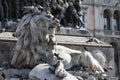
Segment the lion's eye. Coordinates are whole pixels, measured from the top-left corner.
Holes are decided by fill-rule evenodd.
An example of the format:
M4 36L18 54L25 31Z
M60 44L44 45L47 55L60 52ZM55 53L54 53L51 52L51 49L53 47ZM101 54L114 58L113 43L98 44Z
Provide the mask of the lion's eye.
M53 18L53 15L49 14L47 14L46 17L49 18Z
M47 18L51 18L51 16L50 15L46 15Z

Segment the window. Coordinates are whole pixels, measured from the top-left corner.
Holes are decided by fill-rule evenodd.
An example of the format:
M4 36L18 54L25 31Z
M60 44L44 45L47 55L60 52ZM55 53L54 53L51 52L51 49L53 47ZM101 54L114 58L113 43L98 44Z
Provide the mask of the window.
M104 13L104 30L111 30L110 23L110 11L109 10L105 10Z
M119 12L117 11L114 12L114 16L113 23L115 32L116 31L120 31L120 26L119 23L120 25L119 20L120 16L119 18Z

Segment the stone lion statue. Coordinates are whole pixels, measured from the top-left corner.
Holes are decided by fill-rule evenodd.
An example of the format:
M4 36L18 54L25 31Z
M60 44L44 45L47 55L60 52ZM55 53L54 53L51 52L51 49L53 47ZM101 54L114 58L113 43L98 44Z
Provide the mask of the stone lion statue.
M23 17L19 23L18 22L17 29L14 35L18 38L16 45L14 49L13 57L11 61L12 62L10 63L16 67L29 66L34 67L37 63L38 65L38 63L41 58L42 57L46 56L49 52L49 50L48 50L50 46L47 46L50 44L54 44L54 32L56 27L59 26L59 20L55 19L54 18L51 14L44 12L44 11L42 12L35 7L28 7L28 12L30 13L28 13L24 16Z
M62 78L66 77L66 78L62 80L66 80L70 77L70 74L64 69L64 65L63 64L59 59L57 55L57 53L54 47L55 47L56 44L55 39L55 31L56 29L59 25L59 20L58 20L52 16L49 12L40 11L38 8L39 7L27 7L28 10L27 11L28 13L24 16L23 17L20 22L19 22L17 26L18 26L16 31L14 35L14 37L15 35L18 39L13 52L14 52L13 55L11 62L11 64L15 67L20 68L24 67L22 68L28 67L32 68L38 64L42 61L49 64L48 66L49 68L44 67L44 68L41 69L41 71L47 70L52 73L49 74L51 74L57 78L59 77ZM72 75L71 76L74 77L74 80L78 80L77 78ZM47 75L46 71L45 74ZM53 80L52 78L51 80Z
M104 72L103 68L102 67L89 52L86 51L84 52L77 50L75 50L62 46L56 44L55 32L56 28L60 25L58 19L54 18L54 16L52 16L50 12L46 12L42 11L42 8L38 6L39 7L33 7L35 6L30 7L27 7L26 14L17 25L17 29L14 35L15 36L18 38L17 42L15 46L13 56L11 62L12 65L18 68L24 68L28 65L31 69L32 68L40 63L40 61L42 61L49 64L46 68L42 67L40 68L40 72L42 72L47 69L48 73L50 69L55 75L61 78L63 78L63 80L68 80L68 78L65 79L66 75L67 77L74 76L70 74L64 69L67 69L71 67L76 64L86 66L92 71L97 71ZM45 66L44 64L42 65L41 64L37 67L41 66ZM73 77L75 78L71 80L77 80L77 78ZM36 70L36 66L35 68L31 73L35 71L34 70ZM44 72L46 75L48 74ZM49 68L48 70L48 66ZM32 74L31 76L33 76ZM45 80L44 78L43 80ZM53 78L52 80L54 80ZM55 80L57 80L56 78Z

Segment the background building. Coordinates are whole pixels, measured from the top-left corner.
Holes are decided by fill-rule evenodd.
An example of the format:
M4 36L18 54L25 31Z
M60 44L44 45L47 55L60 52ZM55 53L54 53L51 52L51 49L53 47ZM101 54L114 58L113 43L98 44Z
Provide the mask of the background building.
M105 42L110 43L114 48L114 52L115 68L115 75L120 78L120 0L84 0L82 4L83 8L83 12L85 17L84 16L85 20L84 18L85 27L91 31L92 32L92 36L94 36ZM85 9L87 10L84 10Z

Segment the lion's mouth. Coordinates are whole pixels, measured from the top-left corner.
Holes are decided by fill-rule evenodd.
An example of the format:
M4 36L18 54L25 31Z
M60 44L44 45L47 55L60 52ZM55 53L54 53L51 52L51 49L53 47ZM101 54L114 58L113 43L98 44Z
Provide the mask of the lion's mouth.
M50 38L55 37L55 36L56 35L53 34L49 35Z

